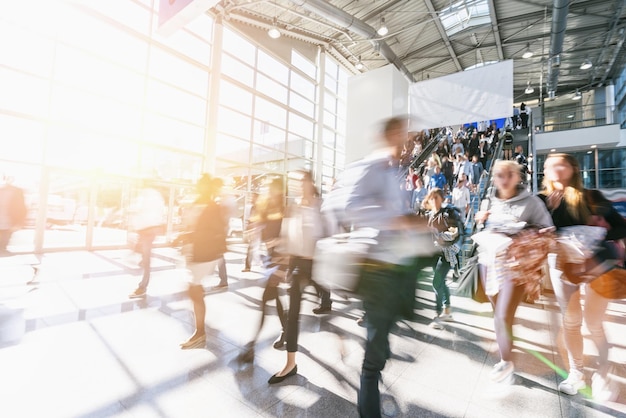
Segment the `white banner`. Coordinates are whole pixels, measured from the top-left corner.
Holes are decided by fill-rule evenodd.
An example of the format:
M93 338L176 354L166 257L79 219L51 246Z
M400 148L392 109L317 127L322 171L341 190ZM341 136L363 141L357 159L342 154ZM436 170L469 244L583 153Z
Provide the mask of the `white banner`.
M412 131L441 127L508 117L513 114L513 59L502 62L417 83L410 86L409 91L411 126Z

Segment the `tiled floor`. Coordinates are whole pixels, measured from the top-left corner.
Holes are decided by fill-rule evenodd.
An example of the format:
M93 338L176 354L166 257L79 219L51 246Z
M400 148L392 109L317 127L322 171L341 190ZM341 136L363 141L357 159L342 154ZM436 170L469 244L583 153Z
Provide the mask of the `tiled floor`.
M239 365L235 357L252 336L260 318L259 304L264 278L259 272L241 273L244 246L233 241L228 257L229 291L206 296L208 343L206 349L181 351L177 344L189 336L192 326L191 306L185 294L185 275L173 249L155 249L152 281L145 301L126 298L138 281L138 271L125 250L115 251L50 253L42 256L40 275L34 284L26 284L31 270L3 261L0 265L0 307L23 313L27 330L19 342L0 346L0 417L356 417L355 406L365 331L354 322L361 312L358 301L334 297L333 314L317 316L310 312L317 301L310 286L306 291L302 309L298 375L274 386L267 385L267 379L284 365L285 353L271 348L280 324L273 308L259 339L254 365ZM393 355L382 375L383 411L389 417L577 417L626 416L626 303L610 303L606 326L609 339L614 345L609 357L615 366L613 377L622 390L617 402L598 404L581 394L572 397L559 394L556 388L563 362L557 353L558 315L552 298L546 297L538 304L521 306L514 332L517 338L515 354L516 374L513 385L489 384L488 374L497 357L490 307L459 298L453 299L455 321L438 331L429 327L434 298L427 276L419 280L417 320L400 322L390 339ZM6 315L0 322L0 339L6 340L12 333ZM585 338L586 364L594 364L594 346ZM217 282L217 277L209 277L207 287ZM288 302L285 288L282 299Z

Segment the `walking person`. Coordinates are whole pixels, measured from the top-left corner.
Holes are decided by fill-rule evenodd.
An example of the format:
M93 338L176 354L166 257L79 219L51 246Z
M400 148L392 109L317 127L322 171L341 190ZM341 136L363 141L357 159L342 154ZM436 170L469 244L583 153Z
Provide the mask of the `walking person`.
M610 367L608 358L609 346L604 329L605 313L609 300L593 290L591 286L581 283L577 277L569 277L569 273L560 270L559 254L557 258L557 266L551 266L551 282L561 311L563 335L569 363L569 375L557 386L560 392L571 395L586 387L586 380L584 372L583 339L581 328L584 320L598 353L597 370L592 376L591 387L594 399L603 401L616 399L617 394L616 387L611 383L609 375ZM580 167L577 159L569 154L549 154L544 163L544 189L539 196L550 211L555 227L559 228L576 225L600 224L607 227L606 240L618 240L626 237L626 222L600 191L584 189ZM585 304L580 304L583 297Z
M151 272L151 254L155 238L159 233L163 233L164 227L165 205L164 200L160 192L151 186L144 179L142 188L133 208L131 206L131 226L137 235L137 242L134 250L141 255L140 265L143 271L142 278L137 287L129 296L129 298L142 298L146 296L146 292L149 284Z
M279 383L297 373L296 355L298 347L299 321L303 287L306 280L311 280L313 258L316 241L324 235L324 222L320 214L321 200L314 184L312 174L308 171L303 173L301 181L302 195L298 200L297 204L288 208L288 213L286 219L291 219L290 226L285 243L289 253L289 274L291 278L291 288L289 294L290 298L286 334L286 344L287 354L286 363L282 370L276 373L267 382L271 384ZM330 293L326 290L322 295L321 308L330 310ZM312 283L317 290L323 290L314 281ZM281 335L281 340L285 337Z
M494 310L494 327L501 360L493 368L489 377L495 382L509 382L514 372L512 351L513 347L513 325L517 308L525 297L532 299L538 298L540 285L543 276L541 268L546 259L549 246L549 239L544 228L552 228L552 219L539 198L532 195L521 186L520 168L515 161L496 160L493 169L495 196L491 198L489 210L480 210L475 217L476 222L485 224L485 231L507 229L521 222L541 228L536 232L526 231L519 242L525 242L527 251L516 258L524 268L524 272L512 271L501 267L512 257L514 248L509 247L506 251L488 251L479 244L479 267L484 288Z
M214 271L219 260L226 251L226 230L220 208L216 201L219 191L219 183L205 173L197 183L198 196L191 208L186 210L184 216L184 222L188 229L183 247L187 262L187 268L190 274L190 281L188 289L188 293L193 305L194 321L195 325L193 334L188 340L180 344L181 349L190 349L204 347L206 343L205 321L206 307L204 300L204 291L202 280Z
M238 356L238 360L243 363L252 363L254 359L256 342L263 327L266 315L266 306L271 300L275 300L277 313L281 326L281 335L274 343L274 348L280 348L284 345L287 321L281 300L278 293L278 285L287 278L288 257L277 250L280 238L282 222L285 211L284 187L282 179L273 179L269 185L267 194L260 197L257 202L258 211L251 221L251 227L259 227L261 231L261 239L266 249L266 255L264 259L264 266L267 277L264 288L261 301L261 312L259 324L252 340L246 344L243 352Z
M358 394L358 412L361 417L381 417L379 382L382 371L390 355L389 332L400 317L410 317L414 311L416 278L415 259L399 255L392 248L400 231L418 227L412 221L418 217L405 217L401 207L402 200L394 168L407 132L407 120L400 118L391 118L385 122L382 131L383 147L365 158L350 165L344 173L344 179L351 179L332 191L326 201L334 200L332 195L338 196L336 208L329 205L325 209L339 214L339 223L352 224L355 228L370 227L378 230L377 244L371 248L360 275L359 292L362 296L365 315L363 323L367 329L364 357Z
M426 207L428 211L428 225L433 231L435 247L439 249L433 258L432 266L434 273L432 286L435 294L436 310L436 315L430 326L436 329L443 329L442 321L449 322L453 321L450 308L450 292L446 282L446 277L449 271L457 265L457 255L460 251L463 233L463 224L460 214L457 209L452 206L443 206L445 196L443 190L439 188L432 188L425 199Z
M4 173L0 178L0 256L4 256L11 255L7 248L13 233L23 225L26 218L27 212L23 190L13 185L11 177Z

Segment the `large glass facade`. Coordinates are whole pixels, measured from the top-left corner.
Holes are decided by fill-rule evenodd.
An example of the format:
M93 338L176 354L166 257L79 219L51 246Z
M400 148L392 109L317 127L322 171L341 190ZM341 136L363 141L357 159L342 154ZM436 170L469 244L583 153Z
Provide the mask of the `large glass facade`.
M103 1L88 0L80 3L38 2L41 13L34 15L27 4L16 2L0 16L0 37L20 41L0 43L0 172L24 190L29 212L25 228L14 235L11 245L13 251L42 251L60 248L90 248L125 245L128 237L128 211L144 178L155 182L169 208L163 219L168 228L158 241L164 244L176 229L177 202L187 194L193 182L209 167L226 180L227 188L242 206L250 192L259 190L267 178L285 177L291 169L312 169L326 184L342 169L345 138L345 82L349 74L321 52L315 60L293 50L291 60L281 59L231 26L216 25L212 17L204 14L170 36L164 37L156 31L158 2L134 0ZM219 96L211 95L212 77L219 77ZM220 74L213 74L211 60L217 50ZM221 45L213 45L216 30L221 31ZM320 111L317 104L323 94L324 110ZM319 71L320 60L324 60L324 72ZM324 136L323 153L318 146Z
M626 188L626 148L617 148L613 149L595 149L568 153L576 158L580 166L582 177L584 188L602 189L615 189ZM540 185L543 178L543 165L547 155L538 155L537 162L538 180Z

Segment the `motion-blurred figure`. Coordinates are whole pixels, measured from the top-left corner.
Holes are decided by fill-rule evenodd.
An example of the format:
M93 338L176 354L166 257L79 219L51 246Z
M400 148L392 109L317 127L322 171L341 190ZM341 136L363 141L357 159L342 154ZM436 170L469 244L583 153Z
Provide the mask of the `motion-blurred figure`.
M11 184L13 179L5 174L2 174L0 181L0 256L11 255L7 248L8 244L14 231L20 228L24 223L27 212L23 190Z
M142 279L135 290L129 296L129 298L140 298L145 297L150 278L151 270L151 254L155 238L162 231L164 226L163 217L165 209L164 199L159 191L149 185L144 180L142 189L131 211L131 226L138 236L134 251L141 255L141 260L140 265L143 270Z

